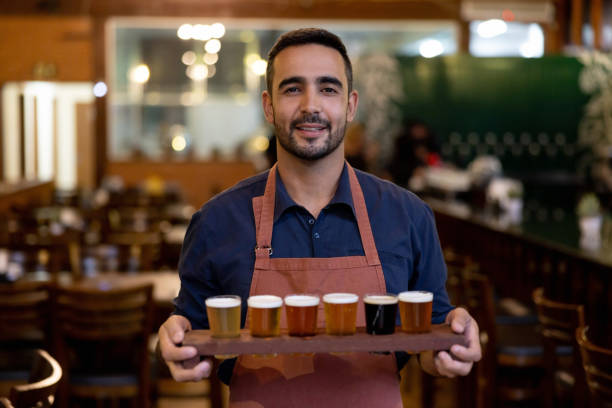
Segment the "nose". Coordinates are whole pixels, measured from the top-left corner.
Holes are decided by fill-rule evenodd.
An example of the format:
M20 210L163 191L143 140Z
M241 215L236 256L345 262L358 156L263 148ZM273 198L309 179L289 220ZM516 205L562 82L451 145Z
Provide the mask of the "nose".
M301 109L302 113L318 113L321 109L320 104L320 100L318 90L311 86L307 86L304 90L301 101Z

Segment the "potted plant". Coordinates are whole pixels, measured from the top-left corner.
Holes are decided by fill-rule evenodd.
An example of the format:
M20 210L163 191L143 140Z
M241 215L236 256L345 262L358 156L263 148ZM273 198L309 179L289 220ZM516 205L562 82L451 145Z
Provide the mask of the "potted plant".
M587 193L582 196L579 201L576 210L578 216L581 235L581 247L598 248L601 242L602 214L601 203L597 196L593 193Z

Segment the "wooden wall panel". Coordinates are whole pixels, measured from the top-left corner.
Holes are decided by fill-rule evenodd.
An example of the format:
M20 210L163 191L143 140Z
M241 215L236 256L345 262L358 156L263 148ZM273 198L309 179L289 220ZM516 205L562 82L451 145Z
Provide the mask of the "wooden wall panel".
M89 17L15 16L6 16L0 16L0 83L8 81L20 81L40 79L59 81L91 81L93 76L92 61L92 46L91 23ZM51 72L45 73L45 65L55 67L55 75Z
M93 0L91 8L92 15L135 15L196 17L200 16L229 17L319 19L459 19L459 0L301 0L147 0Z
M131 161L129 162L107 162L106 175L120 175L128 186L138 185L145 182L149 177L156 177L168 182L173 182L177 184L185 195L186 200L197 209L214 195L232 186L241 180L255 174L255 170L251 162L225 161L196 162L148 161Z
M51 204L54 186L53 182L24 181L24 182L12 184L4 183L0 183L0 214L5 214L13 207L24 207L36 205L42 206Z

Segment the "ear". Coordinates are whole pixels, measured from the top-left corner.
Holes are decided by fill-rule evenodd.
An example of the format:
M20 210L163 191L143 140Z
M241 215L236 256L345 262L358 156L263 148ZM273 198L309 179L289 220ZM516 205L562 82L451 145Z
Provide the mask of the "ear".
M347 116L347 121L349 124L353 120L355 116L357 111L358 103L359 98L358 93L356 90L352 90L348 97Z
M272 103L272 98L268 91L263 91L262 94L262 105L265 117L267 122L271 124L274 124L274 111Z

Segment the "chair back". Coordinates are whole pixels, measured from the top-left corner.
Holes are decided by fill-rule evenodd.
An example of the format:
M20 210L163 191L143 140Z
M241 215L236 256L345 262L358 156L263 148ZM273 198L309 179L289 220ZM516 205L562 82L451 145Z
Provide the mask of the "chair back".
M54 332L58 358L65 370L65 379L60 390L60 399L62 403L72 396L91 398L98 398L103 395L116 395L124 387L130 387L141 402L139 406L147 406L146 400L149 391L150 377L150 363L148 357L148 339L152 329L154 313L153 284L120 286L121 282L115 283L101 281L97 288L80 287L76 286L55 288L53 293L54 315ZM82 389L81 384L90 384Z
M51 345L50 338L51 329L50 320L50 297L49 288L47 283L18 281L10 284L0 284L0 381L8 381L12 378L27 379L27 374L30 369L30 364L38 348L47 348Z
M495 309L492 286L487 276L467 269L461 273L462 295L464 305L479 325L480 335L480 341L482 349L482 360L474 366L477 385L477 406L492 406L495 396L497 360L497 337L495 323Z
M579 346L582 359L582 363L588 387L594 400L594 406L598 406L596 403L612 405L612 349L599 346L591 342L588 337L589 331L588 327L581 326L576 331L576 339Z
M554 379L558 370L562 368L559 356L559 347L568 346L572 347L573 357L569 365L569 372L573 378L572 397L574 401L582 401L584 397L584 378L580 364L580 357L576 340L575 333L577 328L584 325L584 307L581 305L558 302L545 297L543 288L538 288L533 293L532 298L536 306L538 318L541 326L541 332L543 351L543 359L546 372L543 381L545 405L551 408L555 403L554 399L555 393Z
M153 303L153 288L151 284L123 288L96 289L88 288L56 288L54 295L55 317L55 326L62 337L77 340L83 340L102 341L134 337L147 338L152 329Z
M45 351L38 349L30 375L29 383L24 385L18 385L11 388L10 395L10 402L14 408L46 408L51 407L54 401L54 397L55 391L62 376L62 369L57 361Z
M118 267L120 271L124 271L131 272L151 270L157 269L160 259L161 253L162 235L160 231L155 230L143 232L133 231L113 232L107 235L104 243L113 246L117 248L118 262Z
M465 304L466 302L463 296L462 274L466 271L474 272L478 272L479 266L470 255L460 254L451 249L446 249L444 252L444 257L447 270L447 278L446 287L451 303L457 305Z
M20 281L13 283L0 285L0 343L13 342L37 342L43 345L49 332L49 311L50 301L48 284L43 282L31 282Z

